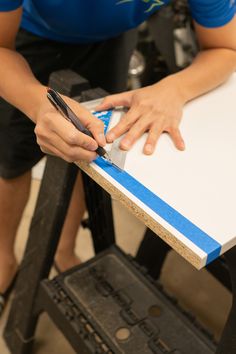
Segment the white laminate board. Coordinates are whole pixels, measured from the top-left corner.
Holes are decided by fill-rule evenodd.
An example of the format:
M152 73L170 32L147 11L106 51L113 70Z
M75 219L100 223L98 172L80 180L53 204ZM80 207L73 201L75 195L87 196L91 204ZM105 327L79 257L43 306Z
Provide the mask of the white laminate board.
M236 218L235 214L236 192L235 182L236 174L236 73L227 82L211 92L200 97L187 104L184 109L183 117L180 128L186 144L186 150L182 152L177 150L167 134L163 134L158 143L155 153L151 156L145 156L142 152L145 139L145 134L127 154L124 172L128 180L134 178L138 187L133 190L127 187L126 179L120 180L110 174L109 169L94 162L91 166L125 195L138 207L169 232L182 244L197 255L203 265L236 244ZM158 203L152 211L152 206L145 202L145 193L154 195L153 204ZM199 237L195 234L192 238L191 231L201 230ZM162 216L162 207L167 210L167 217ZM213 253L207 261L208 248ZM182 220L187 225L183 230ZM214 253L218 244L220 250ZM174 218L179 221L173 222Z

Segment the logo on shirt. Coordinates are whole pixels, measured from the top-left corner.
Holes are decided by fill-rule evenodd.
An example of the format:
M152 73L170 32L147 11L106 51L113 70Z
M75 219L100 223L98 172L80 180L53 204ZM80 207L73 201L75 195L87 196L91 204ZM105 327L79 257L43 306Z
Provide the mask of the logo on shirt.
M159 0L139 0L147 4L147 10L146 8L145 13L151 12L154 8L162 6L164 3L163 1ZM135 0L121 0L117 2L117 6L118 5L130 2L137 1Z

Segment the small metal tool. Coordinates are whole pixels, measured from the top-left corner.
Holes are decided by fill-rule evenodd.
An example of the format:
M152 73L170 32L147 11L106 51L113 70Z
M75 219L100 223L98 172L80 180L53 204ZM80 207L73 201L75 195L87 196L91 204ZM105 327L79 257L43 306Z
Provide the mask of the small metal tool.
M124 169L126 159L127 151L122 150L119 148L120 142L123 137L124 136L122 136L117 139L111 144L111 148L108 152L110 160L109 159L105 160L109 163L110 163L121 171L125 170ZM113 110L111 118L110 117L109 127L114 123L116 124L127 110L126 108L125 108L118 107ZM97 106L101 103L103 99L97 99L93 100L81 103L85 108L89 110L96 115L95 111Z
M120 170L124 170L125 163L126 159L127 151L122 150L119 148L120 142L123 137L122 135L121 137L115 140L112 144L111 151L110 149L109 155L112 161L112 164L119 168Z

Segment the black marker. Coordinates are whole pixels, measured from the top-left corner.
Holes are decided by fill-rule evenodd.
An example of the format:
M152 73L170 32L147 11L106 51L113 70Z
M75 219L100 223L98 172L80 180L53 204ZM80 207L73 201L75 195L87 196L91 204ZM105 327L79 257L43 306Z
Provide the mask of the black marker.
M52 105L69 121L81 132L93 138L94 140L94 138L91 132L86 128L83 125L79 119L76 115L62 98L59 94L59 93L54 90L48 87L47 92L47 97ZM99 146L98 147L95 151L98 155L106 159L108 162L112 163L108 153L107 152L103 147Z

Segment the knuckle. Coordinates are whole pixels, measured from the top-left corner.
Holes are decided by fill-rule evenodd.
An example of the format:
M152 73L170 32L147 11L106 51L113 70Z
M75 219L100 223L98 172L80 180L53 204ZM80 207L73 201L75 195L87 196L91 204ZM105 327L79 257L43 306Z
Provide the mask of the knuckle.
M34 132L37 136L39 127L37 124L34 129Z
M146 102L142 100L143 101L139 101L137 105L139 110L144 111L147 107L147 106Z
M76 131L72 131L67 135L66 140L69 145L76 145L74 144L78 143L78 136Z
M143 101L144 101L144 97L143 99L142 96L139 91L138 89L135 93L134 91L133 97L133 101L137 104L138 104Z
M80 146L85 149L89 149L89 142L87 140L83 139L81 140L80 141Z
M130 128L133 124L132 120L130 116L127 116L127 118L123 120L120 120L120 121L116 127L113 129L116 129L118 131L125 129L130 129Z
M50 113L46 113L44 114L40 117L39 117L38 121L40 125L43 125L50 126L52 121L52 117L51 119L52 114Z
M143 111L152 110L153 110L153 105L147 100L141 100L138 102L138 106L139 110Z
M42 139L46 138L46 134L45 131L42 126L38 125L37 125L34 130L35 134L37 138L38 140L38 138Z
M96 122L98 127L102 129L104 128L104 123L99 119L100 120L96 120L98 121Z
M103 129L104 125L104 123L99 119L95 119L93 122L92 121L88 127L89 130L96 129Z
M51 121L51 117L52 113L46 112L43 116L43 118L42 116L43 121L47 122Z
M83 138L80 139L80 144L79 145L84 148L87 149L89 149L91 145L91 141L87 139Z
M168 127L166 128L170 134L174 135L178 135L179 133L178 127L172 125L168 125L170 126L166 126Z
M91 130L95 128L100 128L101 130L104 126L104 123L99 119L94 119L94 120L90 122L90 124L86 127L90 130Z
M156 142L158 138L161 134L157 131L153 132L155 131L150 131L147 138L147 142L150 144L154 144Z
M149 123L147 119L139 119L135 124L135 130L140 131L144 130L149 124L147 123Z
M45 148L42 146L40 146L40 150L44 153L46 153L46 148Z
M146 142L146 146L147 144L150 145L154 145L155 141L152 137L148 137L150 138L147 138Z
M155 142L160 134L156 131L156 132L151 131L148 135L147 141L148 140L150 142Z
M74 149L72 148L71 148L67 150L66 156L68 160L68 162L72 162L77 160L78 159L78 155Z
M118 134L126 130L127 128L127 130L131 127L131 123L125 122L127 123L119 123L119 126L118 124L115 128L114 126L113 132L116 134Z
M163 110L158 107L154 106L152 106L151 109L152 113L156 116L163 116L164 114Z
M38 136L41 136L41 130L42 130L40 126L40 125L37 124L34 129L34 133Z
M137 139L141 134L140 131L134 130L132 132L130 131L126 134L125 138L131 142L131 143Z
M134 139L134 136L136 136L136 132L134 131L128 131L125 135L124 140L129 140L129 141Z
M42 146L42 142L40 138L37 136L36 135L36 140L37 144L41 147Z
M109 99L110 98L106 97L102 100L102 102L100 103L105 104L109 103Z

